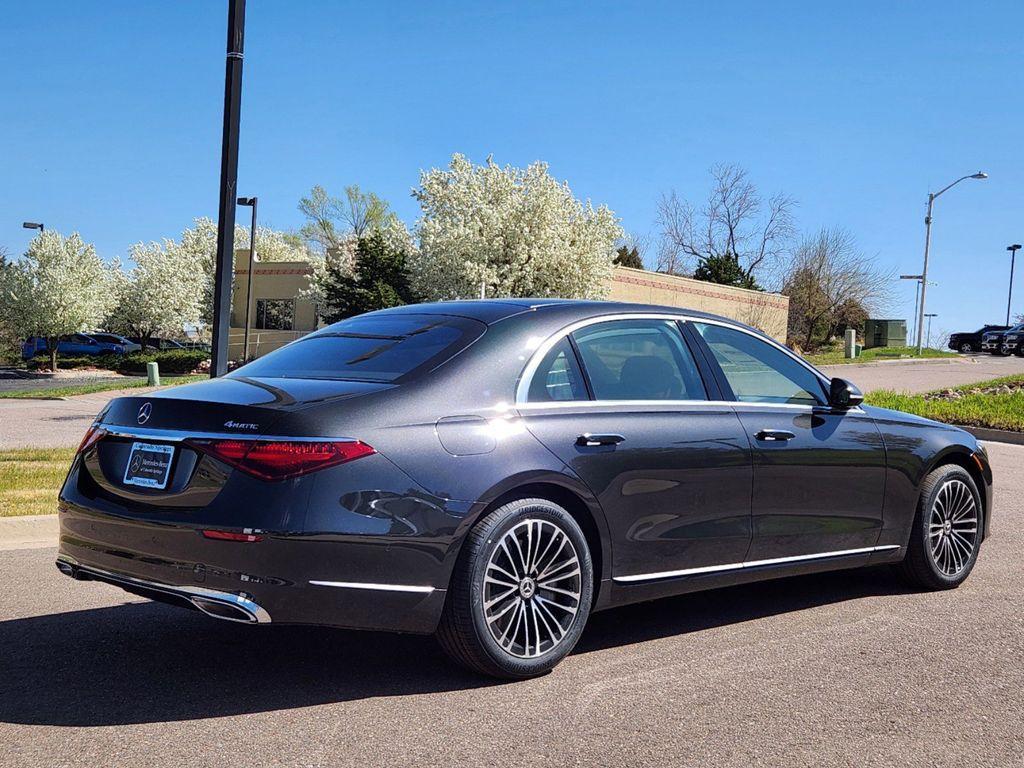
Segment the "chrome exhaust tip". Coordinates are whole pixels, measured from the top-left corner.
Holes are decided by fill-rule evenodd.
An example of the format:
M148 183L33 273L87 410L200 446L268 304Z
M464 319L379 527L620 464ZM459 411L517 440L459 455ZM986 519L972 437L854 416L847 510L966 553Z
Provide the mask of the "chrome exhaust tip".
M191 597L192 604L203 613L214 618L244 623L259 623L258 617L237 604L199 596Z

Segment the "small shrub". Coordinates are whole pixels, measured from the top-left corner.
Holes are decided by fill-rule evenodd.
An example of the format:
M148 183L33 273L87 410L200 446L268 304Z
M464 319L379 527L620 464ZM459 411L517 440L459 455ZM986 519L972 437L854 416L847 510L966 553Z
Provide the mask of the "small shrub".
M203 362L209 359L209 353L199 350L166 350L158 351L135 352L118 357L115 369L122 373L131 374L145 374L147 369L147 362L156 361L162 374L185 374L190 373L199 368Z

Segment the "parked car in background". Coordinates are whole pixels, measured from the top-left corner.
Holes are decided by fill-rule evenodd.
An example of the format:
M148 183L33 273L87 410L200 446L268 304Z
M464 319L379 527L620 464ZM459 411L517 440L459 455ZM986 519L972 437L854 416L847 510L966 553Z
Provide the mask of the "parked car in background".
M1006 331L1003 337L1002 353L1006 355L1013 354L1024 357L1024 323Z
M1010 327L984 333L982 339L982 350L995 355L1007 355L1011 352L1005 347L1007 334L1019 334L1024 332L1024 324L1020 324Z
M986 333L1003 331L1007 330L1008 326L988 324L973 332L954 333L950 335L948 347L959 352L964 353L977 352L982 351L983 337Z
M140 348L144 345L148 349L154 349L162 351L184 349L188 348L184 343L170 339L155 337L150 337L147 341L140 337L130 337L132 342L135 342Z
M104 345L118 346L123 347L123 353L139 352L142 348L140 344L121 335L102 331L88 334L87 335Z
M94 356L107 353L124 354L126 350L125 345L120 343L101 341L88 334L78 333L59 337L57 353L63 356ZM22 344L22 357L27 360L37 355L45 354L49 351L46 339L41 337L30 337Z
M59 570L77 579L103 582L221 619L252 624L289 623L437 634L443 648L459 663L487 675L521 679L548 671L575 647L591 612L698 590L839 569L894 563L917 588L947 591L971 573L992 517L992 474L985 448L970 434L953 426L867 405L853 384L827 376L769 337L732 320L685 309L609 302L504 299L412 305L357 316L319 330L217 379L112 400L91 425L78 450L59 497ZM944 611L941 602L928 599L912 609Z

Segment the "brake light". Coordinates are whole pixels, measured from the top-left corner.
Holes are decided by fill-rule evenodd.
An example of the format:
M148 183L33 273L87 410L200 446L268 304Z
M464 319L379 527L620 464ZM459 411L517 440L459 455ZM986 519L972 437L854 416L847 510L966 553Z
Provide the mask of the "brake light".
M250 543L262 541L262 536L255 534L241 532L242 533L212 529L203 529L202 534L205 538L217 540L243 542Z
M102 438L105 432L99 425L93 423L86 432L76 452L79 454L90 448Z
M315 441L222 439L224 440L189 440L188 444L248 474L264 480L278 481L334 466L372 454L376 451L370 446L359 441Z

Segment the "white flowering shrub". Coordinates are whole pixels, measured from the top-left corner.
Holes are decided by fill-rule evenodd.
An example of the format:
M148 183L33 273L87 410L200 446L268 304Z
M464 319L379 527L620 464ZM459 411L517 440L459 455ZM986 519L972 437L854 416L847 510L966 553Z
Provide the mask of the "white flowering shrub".
M163 243L135 244L130 251L134 266L129 270L123 270L119 261L114 263L112 284L116 302L106 321L107 328L131 336L139 336L147 340L159 331L180 333L186 325L198 324L201 320L204 290L207 277L194 255L170 239Z
M423 212L415 227L419 245L410 258L414 289L426 299L478 298L483 282L488 297L559 297L600 298L606 293L606 281L612 269L616 243L624 234L612 210L576 200L567 184L552 178L545 163L537 162L526 168L500 167L489 158L483 166L474 165L462 155L454 154L448 168L421 172L420 187L413 192Z
M4 325L21 337L38 336L46 338L51 355L51 367L56 368L56 345L60 336L93 329L99 325L112 305L111 272L98 256L93 245L84 242L77 232L65 237L55 231L46 231L33 238L21 259L6 263L0 271L0 313Z

